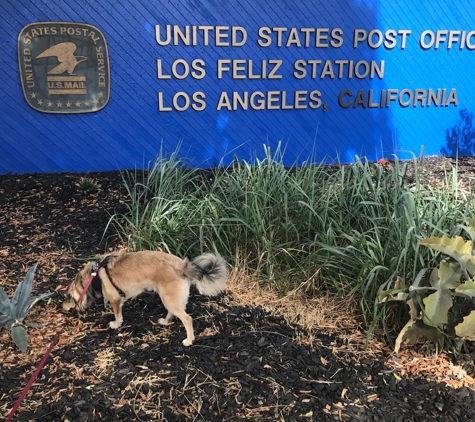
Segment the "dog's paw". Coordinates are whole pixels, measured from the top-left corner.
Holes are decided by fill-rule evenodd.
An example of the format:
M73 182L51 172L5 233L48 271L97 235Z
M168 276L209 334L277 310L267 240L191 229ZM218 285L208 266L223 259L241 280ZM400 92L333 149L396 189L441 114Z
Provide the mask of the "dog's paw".
M182 342L184 346L191 346L193 342L193 340L185 339L186 340L182 340L184 341Z
M166 326L170 325L173 323L170 321L168 321L164 318L160 318L158 321L159 324Z
M114 321L116 320L109 322L109 324L110 328L114 329L118 329L121 326L122 322L123 321Z

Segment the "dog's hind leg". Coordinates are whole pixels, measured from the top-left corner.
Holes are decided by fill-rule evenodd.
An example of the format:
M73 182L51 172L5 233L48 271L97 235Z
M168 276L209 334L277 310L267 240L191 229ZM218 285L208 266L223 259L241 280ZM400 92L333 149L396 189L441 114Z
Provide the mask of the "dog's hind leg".
M195 337L193 330L193 322L190 316L184 311L177 310L177 311L173 313L168 310L167 317L158 319L158 323L162 325L168 325L172 324L172 320L175 315L179 319L184 324L186 332L186 339L182 341L184 346L191 346Z
M174 316L169 310L165 318L160 318L158 321L158 323L165 326L170 325L172 324L172 320Z
M115 318L115 320L110 322L109 324L110 328L115 329L119 328L121 325L123 321L122 311L123 299L118 299L120 300L116 300L110 301L110 305L112 308Z
M162 299L163 304L168 312L166 318L161 318L159 321L160 324L165 325L169 325L173 317L175 316L180 319L184 326L186 330L187 336L185 340L183 341L183 345L190 346L193 342L195 338L193 330L192 320L191 316L186 313L185 310L187 299L184 295L185 300L181 300L177 301L177 298L168 296L163 294Z
M178 310L177 312L174 312L175 316L181 320L186 330L187 336L185 340L183 340L183 345L186 346L190 346L193 342L195 338L193 329L192 320L191 316L186 313L186 312L182 310Z

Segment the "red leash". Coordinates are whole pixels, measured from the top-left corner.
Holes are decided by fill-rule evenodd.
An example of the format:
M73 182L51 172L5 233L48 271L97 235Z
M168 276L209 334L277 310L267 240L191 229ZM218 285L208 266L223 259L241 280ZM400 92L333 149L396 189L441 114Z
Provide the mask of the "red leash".
M10 421L14 414L18 409L21 403L27 394L32 385L36 379L39 373L43 367L48 357L59 340L60 336L64 330L62 327L57 333L51 344L34 372L16 402L9 414L5 422L10 422ZM98 268L93 267L90 278L86 284L79 298L76 302L73 308L72 308L67 316L71 316L83 298L86 292L92 281L97 274Z

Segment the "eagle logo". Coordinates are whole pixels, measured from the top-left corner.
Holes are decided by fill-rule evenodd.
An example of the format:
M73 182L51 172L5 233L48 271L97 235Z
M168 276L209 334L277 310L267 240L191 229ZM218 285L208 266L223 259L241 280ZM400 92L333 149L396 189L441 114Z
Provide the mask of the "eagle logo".
M60 64L48 72L48 74L55 75L59 75L64 73L67 71L69 75L74 75L74 70L77 65L81 62L87 59L87 57L81 56L75 56L74 53L77 48L75 44L71 42L62 42L51 47L44 51L35 58L35 59L56 56Z

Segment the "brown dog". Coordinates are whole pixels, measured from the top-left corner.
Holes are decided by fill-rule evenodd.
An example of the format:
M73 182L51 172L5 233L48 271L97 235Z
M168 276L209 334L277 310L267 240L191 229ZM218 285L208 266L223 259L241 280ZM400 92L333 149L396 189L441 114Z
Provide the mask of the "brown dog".
M120 327L123 321L122 312L123 301L136 296L145 291L154 291L158 293L164 305L168 312L165 318L160 318L158 322L163 325L170 325L174 316L178 317L185 326L187 336L183 343L186 347L191 345L195 337L193 332L192 319L185 311L188 300L191 283L195 285L200 293L207 296L216 296L226 289L227 270L225 260L219 255L208 253L199 256L191 261L167 253L151 251L142 251L138 252L115 252L104 256L102 261L97 264L99 268L97 274L77 308L80 311L84 311L92 302L96 298L103 296L105 305L110 304L116 319L110 322L110 327L116 329ZM77 275L68 290L68 297L63 303L63 309L67 311L73 307L90 277L95 263L89 262Z

